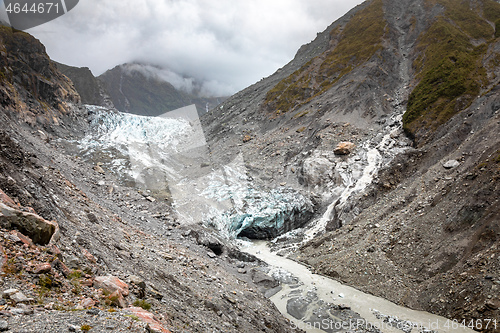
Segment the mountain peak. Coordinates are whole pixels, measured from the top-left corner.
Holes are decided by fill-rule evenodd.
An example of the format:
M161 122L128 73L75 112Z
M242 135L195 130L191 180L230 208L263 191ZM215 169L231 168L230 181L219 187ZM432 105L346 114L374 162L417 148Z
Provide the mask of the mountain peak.
M203 82L176 73L168 69L153 65L134 62L119 65L101 75L98 79L102 82L104 86L109 93L117 109L121 111L143 115L158 115L192 104L196 104L198 109L202 112L219 104L225 98L217 96L208 96Z

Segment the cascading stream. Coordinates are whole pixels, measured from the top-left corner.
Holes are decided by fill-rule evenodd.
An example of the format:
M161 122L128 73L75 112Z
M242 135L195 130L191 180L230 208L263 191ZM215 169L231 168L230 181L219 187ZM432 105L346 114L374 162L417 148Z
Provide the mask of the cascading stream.
M346 174L344 178L344 184L345 188L342 192L339 198L332 202L327 208L323 215L310 229L305 232L303 243L306 243L325 230L327 223L331 220L334 210L343 208L352 193L358 193L364 190L372 181L379 169L382 161L382 157L377 147L369 149L366 154L367 158L367 166L364 168L362 176L358 180L354 180L351 174Z

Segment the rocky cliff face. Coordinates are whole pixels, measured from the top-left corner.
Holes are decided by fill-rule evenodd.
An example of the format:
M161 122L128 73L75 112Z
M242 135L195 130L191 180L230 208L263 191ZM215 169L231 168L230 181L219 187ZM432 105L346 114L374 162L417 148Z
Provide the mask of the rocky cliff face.
M0 66L0 98L2 107L11 114L30 124L58 124L63 117L69 114L72 106L80 102L80 97L75 90L71 81L59 72L46 53L45 48L40 42L28 34L4 26L0 26L1 61Z
M274 187L285 186L312 193L322 208L317 211L324 225L316 237L304 244L295 257L315 267L317 271L394 301L455 318L497 318L499 311L500 265L498 254L500 232L498 228L500 188L498 184L500 144L498 135L500 122L498 85L499 55L498 25L500 5L496 1L427 0L409 1L371 0L357 7L322 33L311 43L302 47L291 62L271 76L233 96L203 119L214 159L224 165L242 153L248 172L255 181ZM350 178L363 181L371 161L386 165L375 176L365 192L359 186L338 196L334 190ZM349 155L335 155L334 150L341 141L355 144ZM373 161L370 149L376 149L380 156ZM356 169L356 162L364 165L362 169Z

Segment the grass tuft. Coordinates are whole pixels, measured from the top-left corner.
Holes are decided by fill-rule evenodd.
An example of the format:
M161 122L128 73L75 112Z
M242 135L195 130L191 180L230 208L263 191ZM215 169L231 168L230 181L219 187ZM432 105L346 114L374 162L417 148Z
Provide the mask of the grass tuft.
M80 328L83 332L87 332L91 330L92 328L91 326L84 324L86 325L82 325Z
M145 310L150 310L151 308L151 304L144 300L138 300L140 299L136 300L133 303L134 306L143 308Z

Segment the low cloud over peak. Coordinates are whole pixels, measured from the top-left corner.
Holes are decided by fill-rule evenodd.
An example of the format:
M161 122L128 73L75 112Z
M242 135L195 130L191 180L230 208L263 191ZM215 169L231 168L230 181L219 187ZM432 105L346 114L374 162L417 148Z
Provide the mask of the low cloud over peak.
M190 77L205 83L207 91L218 91L227 96L269 75L292 59L299 46L315 38L317 32L324 30L331 23L361 1L321 0L314 1L302 0L257 0L237 2L228 0L209 1L205 0L113 0L107 1L83 0L69 13L53 21L28 31L44 43L50 56L56 60L70 65L90 67L96 76L120 64L134 61L153 64L170 69L166 74L169 83L189 89ZM183 73L176 76L171 73Z
M159 66L155 66L150 64L143 64L135 62L136 63L129 63L120 65L126 74L132 75L135 73L139 73L149 79L160 81L168 82L177 89L200 97L214 97L229 96L232 92L232 87L225 85L225 86L213 80L204 80L179 74L167 68L163 68Z

